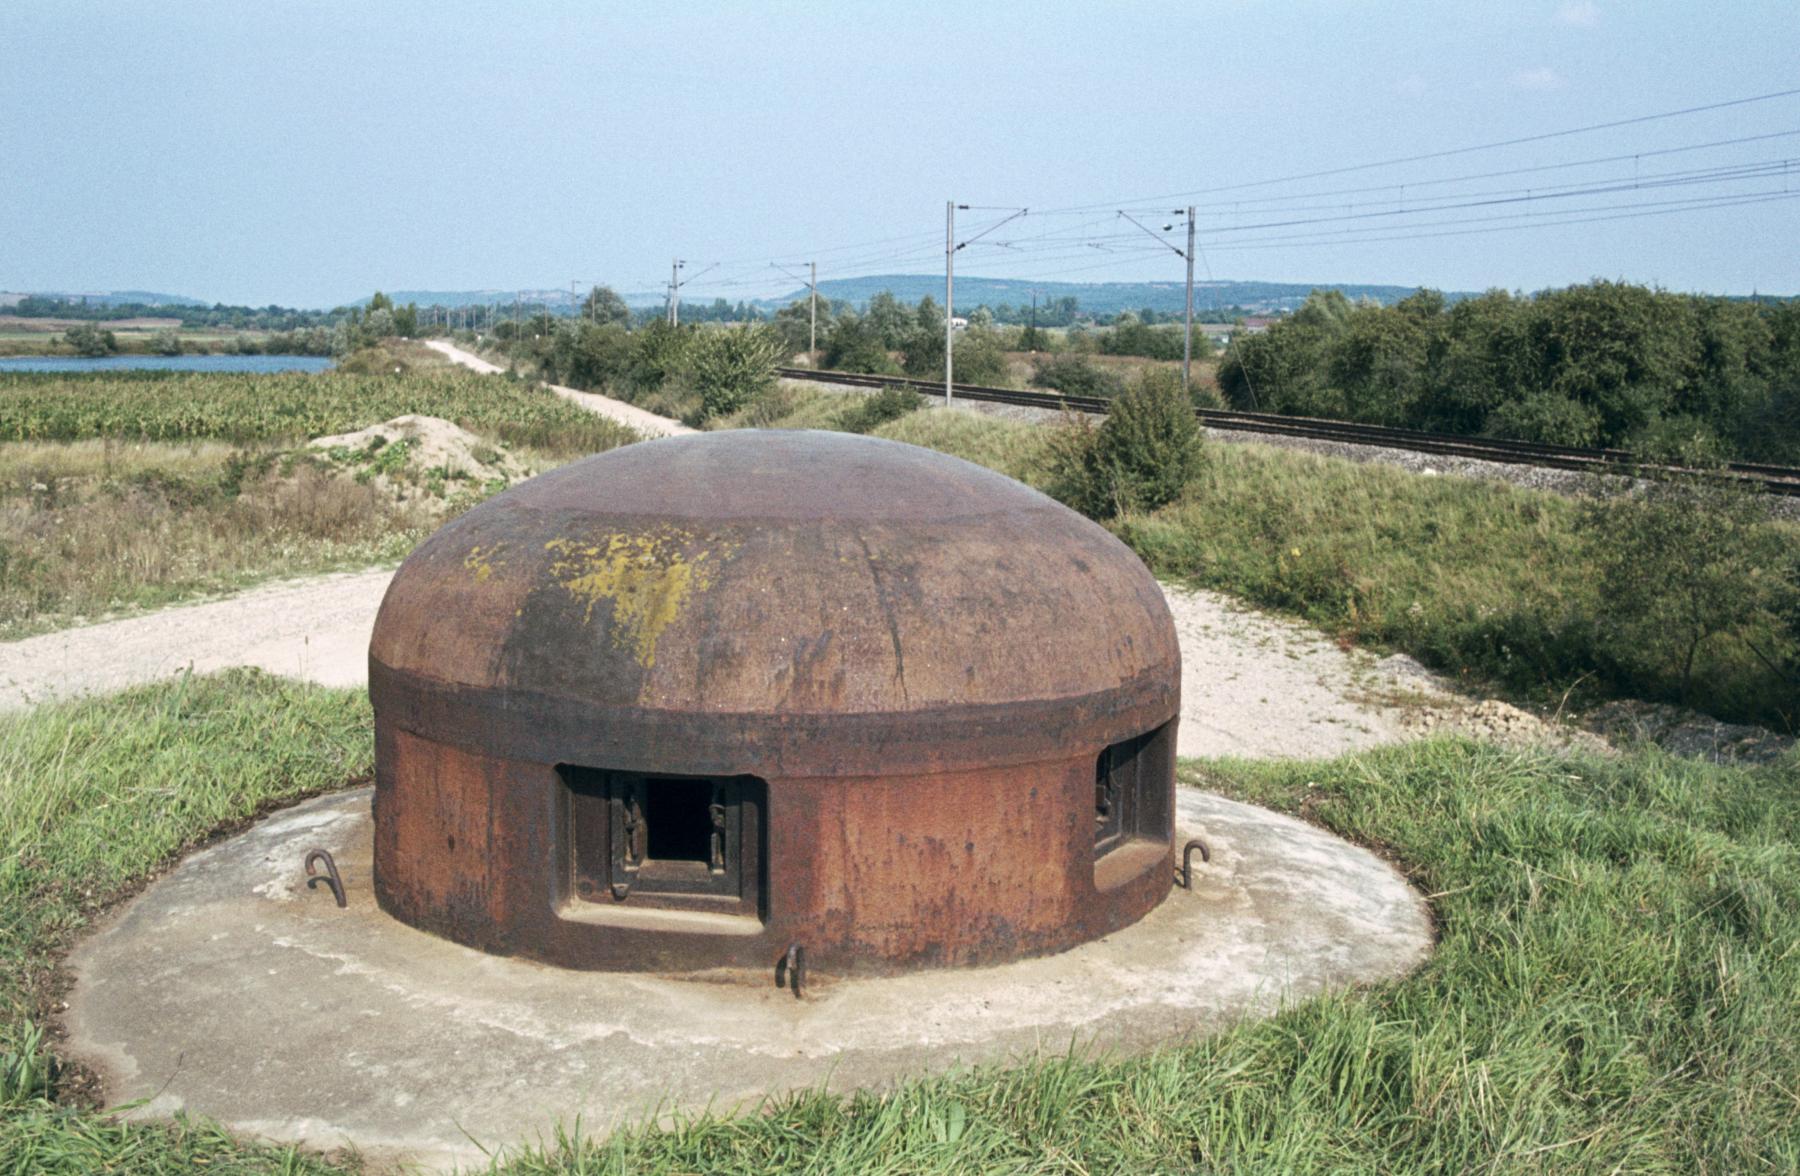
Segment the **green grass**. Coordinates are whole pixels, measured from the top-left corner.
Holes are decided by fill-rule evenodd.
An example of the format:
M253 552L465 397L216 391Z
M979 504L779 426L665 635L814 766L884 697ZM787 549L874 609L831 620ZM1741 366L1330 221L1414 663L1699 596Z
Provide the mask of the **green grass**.
M1604 539L1577 526L1578 503L1564 496L1498 483L1446 477L1426 479L1393 467L1299 454L1257 445L1213 444L1202 474L1180 500L1152 514L1124 517L1113 528L1162 578L1195 583L1304 618L1351 643L1402 650L1437 668L1529 702L1554 704L1571 690L1577 704L1614 696L1680 701L1679 663L1672 658L1627 659L1606 625L1611 606L1600 590ZM1701 649L1689 704L1719 718L1791 728L1800 709L1795 690L1740 641L1720 638ZM1763 650L1777 657L1791 653L1796 634L1770 629L1755 634ZM1776 523L1790 552L1800 550L1800 529Z
M1435 742L1321 763L1183 763L1184 781L1293 813L1390 854L1430 896L1442 940L1433 959L1410 979L1307 1001L1275 1017L1139 1059L1054 1058L1015 1070L977 1069L846 1097L805 1093L740 1119L694 1115L522 1157L507 1172L1594 1172L1790 1172L1800 1166L1800 761L1744 770L1671 759L1651 750L1602 761ZM39 1039L55 955L115 895L144 880L179 851L271 804L332 788L370 770L369 715L364 697L235 672L0 718L0 1077L0 1172L234 1171L344 1171L336 1162L233 1142L205 1124L125 1125L53 1101L62 1088Z
M372 770L369 705L361 692L312 689L249 670L186 680L0 718L0 1055L0 1173L316 1171L326 1167L276 1150L249 1147L206 1125L132 1127L45 1100L64 1083L40 1048L47 1005L56 998L55 957L99 912L183 851L275 804L340 786Z
M152 440L216 439L242 443L303 440L353 430L409 413L437 416L512 444L568 454L597 452L636 438L629 429L569 404L544 389L502 377L480 375L458 369L420 368L399 375L344 372L255 374L171 372L43 373L0 373L0 440L77 440L100 437Z

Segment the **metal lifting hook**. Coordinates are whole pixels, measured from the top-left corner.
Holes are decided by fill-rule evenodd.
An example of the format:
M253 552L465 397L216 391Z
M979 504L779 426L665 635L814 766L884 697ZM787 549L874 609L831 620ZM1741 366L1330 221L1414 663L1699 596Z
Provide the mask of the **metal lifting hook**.
M802 998L805 981L805 958L803 946L797 942L789 946L783 958L777 963L775 979L777 987L789 987L797 1000Z
M330 852L322 848L315 848L308 852L304 861L304 869L309 889L315 888L319 883L324 882L328 885L339 908L348 907L340 875ZM315 862L324 862L327 873L323 875L314 873Z
M1194 838L1184 845L1182 857L1182 866L1177 879L1178 883L1182 888L1191 890L1193 880L1191 858L1195 850L1199 851L1204 863L1210 863L1210 851L1203 841Z

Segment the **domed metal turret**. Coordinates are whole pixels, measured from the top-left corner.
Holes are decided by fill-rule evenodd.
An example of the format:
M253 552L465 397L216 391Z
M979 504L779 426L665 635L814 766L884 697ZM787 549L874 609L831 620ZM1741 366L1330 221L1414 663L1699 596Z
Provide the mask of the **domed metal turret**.
M503 493L440 529L398 570L375 625L370 671L377 730L376 889L383 908L406 922L483 949L577 967L662 970L769 965L799 943L813 967L843 973L991 962L1060 950L1139 919L1169 890L1179 650L1161 590L1137 557L1103 529L1023 485L962 460L899 443L834 433L733 431L640 443L568 465Z

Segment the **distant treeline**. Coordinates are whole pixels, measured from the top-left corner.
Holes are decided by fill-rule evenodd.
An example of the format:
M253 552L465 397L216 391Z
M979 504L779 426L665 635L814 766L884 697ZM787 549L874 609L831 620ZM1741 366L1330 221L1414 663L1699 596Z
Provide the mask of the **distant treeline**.
M188 305L117 303L83 303L60 298L33 295L26 297L3 312L20 317L69 319L98 323L138 318L174 319L185 329L204 329L288 331L333 326L351 313L347 307L326 311L305 310L275 306L256 307L217 305L209 307Z
M1800 463L1800 301L1760 302L1670 293L1631 284L1599 281L1526 297L1497 290L1447 306L1441 294L1424 290L1389 307L1352 303L1339 292L1316 292L1299 311L1258 335L1236 335L1217 373L1221 392L1233 406L1462 434L1495 436L1584 447L1614 447L1691 462L1731 458Z

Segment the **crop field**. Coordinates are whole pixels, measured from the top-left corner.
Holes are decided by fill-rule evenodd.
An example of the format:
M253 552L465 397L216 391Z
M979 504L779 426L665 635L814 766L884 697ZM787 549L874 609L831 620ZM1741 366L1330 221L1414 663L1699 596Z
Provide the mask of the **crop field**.
M102 438L160 441L222 440L242 443L302 440L347 431L409 413L437 416L510 443L569 452L594 452L618 443L628 432L541 389L498 378L444 369L409 373L402 380L385 375L144 372L55 374L0 373L0 441L67 441Z
M637 439L634 432L567 403L547 391L502 378L428 367L398 375L169 373L0 374L0 569L0 641L136 608L151 607L248 586L272 577L321 573L396 562L443 520L441 512L297 457L295 450L311 437L352 431L409 413L443 416L537 470ZM464 507L487 491L460 486L450 509Z

